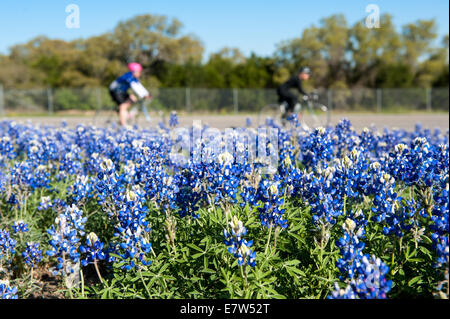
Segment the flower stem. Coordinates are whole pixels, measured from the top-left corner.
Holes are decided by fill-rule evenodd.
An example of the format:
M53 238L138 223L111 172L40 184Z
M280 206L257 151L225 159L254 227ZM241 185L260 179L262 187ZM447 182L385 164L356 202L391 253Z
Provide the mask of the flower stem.
M276 251L277 243L277 238L279 233L279 229L281 228L277 227L275 228L274 239L274 252Z
M247 294L248 284L247 276L246 272L246 268L247 264L245 262L244 264L241 268L241 275L244 280L244 299L246 295Z
M80 275L81 285L81 289L82 297L85 298L84 291L84 276L81 266L80 269Z
M141 269L139 266L138 270L139 268L138 272L139 271L140 278L142 282L149 297L151 296L150 292L146 284L142 275Z
M269 227L269 233L268 238L265 249L265 254L267 255L268 250L270 242L272 230L272 222Z
M97 263L97 261L98 260L94 259L94 266L99 279L102 284L104 284L104 282L99 270Z

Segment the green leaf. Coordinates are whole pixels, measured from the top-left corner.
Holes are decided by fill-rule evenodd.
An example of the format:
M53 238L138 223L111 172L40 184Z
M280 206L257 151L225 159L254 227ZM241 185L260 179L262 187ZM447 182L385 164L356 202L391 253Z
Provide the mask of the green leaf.
M426 255L430 257L431 257L431 254L429 250L423 246L419 246L420 251L421 251Z
M424 261L422 259L418 258L410 258L409 261L414 262L419 262Z
M191 248L200 252L203 252L203 250L194 244L190 243L188 243L187 246Z
M205 268L201 270L201 272L211 274L216 274L217 272L217 271L207 268Z
M202 252L201 253L197 253L193 255L192 256L193 259L196 259L202 256L203 255L205 254Z
M290 260L286 262L285 261L284 266L295 266L299 264L301 262L298 260Z
M412 286L417 283L421 283L422 282L421 277L422 276L419 276L415 277L410 280L409 279L408 286Z
M101 298L102 299L108 299L107 295L108 297L108 290L105 290L102 295Z
M424 242L428 244L432 244L432 240L428 237L424 235L424 236L421 237Z
M298 275L302 276L306 276L304 272L297 268L293 267L286 267L286 269Z

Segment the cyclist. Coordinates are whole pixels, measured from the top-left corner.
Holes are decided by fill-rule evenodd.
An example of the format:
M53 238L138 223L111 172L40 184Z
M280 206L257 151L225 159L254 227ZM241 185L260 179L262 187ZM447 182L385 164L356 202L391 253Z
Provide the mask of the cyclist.
M129 107L138 100L134 94L128 94L128 90L131 88L139 97L140 99L144 98L148 99L152 97L144 86L140 83L139 78L142 72L142 66L138 63L129 63L128 66L129 72L122 75L115 80L110 84L109 91L111 96L113 100L118 106L118 110L119 115L120 125L125 126L127 121Z
M308 80L310 76L310 69L307 67L303 67L299 69L298 74L293 76L288 80L284 83L278 87L277 92L279 99L279 103L287 102L287 110L282 110L283 115L281 116L285 119L293 112L296 105L298 101L298 97L294 93L289 90L295 88L302 94L304 99L306 100L310 97L303 89L302 85L302 81Z

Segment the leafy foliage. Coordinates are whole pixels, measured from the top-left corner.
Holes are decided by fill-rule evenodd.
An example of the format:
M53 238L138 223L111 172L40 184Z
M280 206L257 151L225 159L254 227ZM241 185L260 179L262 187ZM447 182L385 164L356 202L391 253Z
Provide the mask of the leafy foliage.
M260 159L274 150L273 141L269 142L265 132L241 128L236 131L216 132L198 139L187 130L177 130L177 121L173 120L172 128L138 130L101 128L80 125L76 128L23 125L9 121L0 122L0 296L6 298L26 298L38 295L78 298L359 298L448 297L448 135L416 127L415 131L386 130L382 133L367 129L358 134L345 118L335 127L306 130L292 123L289 128L261 127L276 132L277 143L276 164ZM255 162L243 145L251 136L263 149ZM186 147L187 154L179 153L180 143L201 146L202 161L197 161L199 149ZM48 278L57 282L57 286L49 289ZM233 145L231 153L224 149L227 141Z

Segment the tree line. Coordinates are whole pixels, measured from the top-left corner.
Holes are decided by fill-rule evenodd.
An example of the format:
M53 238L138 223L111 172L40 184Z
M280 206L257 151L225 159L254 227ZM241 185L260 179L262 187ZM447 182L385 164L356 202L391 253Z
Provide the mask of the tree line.
M19 88L48 87L80 87L107 86L116 77L126 71L126 62L139 61L145 68L143 83L151 87L252 88L274 88L284 81L301 66L308 66L312 69L313 75L309 85L319 88L353 88L357 87L380 88L436 87L448 87L449 65L449 34L438 40L435 20L419 20L403 25L398 32L389 14L384 14L380 21L380 28L368 29L362 20L350 26L344 15L338 14L321 19L318 24L306 28L298 37L280 42L271 56L259 56L253 53L246 57L238 48L224 48L205 59L203 43L195 34L182 34L183 25L179 20L165 16L145 14L121 22L110 32L89 38L66 41L40 36L25 43L12 46L7 55L0 55L0 82L4 87Z

